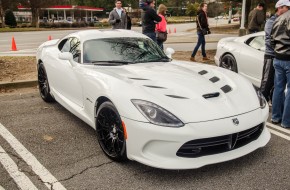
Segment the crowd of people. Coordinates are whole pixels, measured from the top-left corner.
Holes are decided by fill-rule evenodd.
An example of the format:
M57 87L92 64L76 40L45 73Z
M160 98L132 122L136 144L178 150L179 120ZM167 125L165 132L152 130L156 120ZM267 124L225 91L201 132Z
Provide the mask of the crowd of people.
M284 128L290 128L290 46L290 0L279 0L275 6L276 10L274 15L266 21L264 10L266 4L260 3L248 14L248 33L250 34L258 32L262 30L262 26L265 25L264 29L265 33L265 49L263 73L260 89L266 100L272 104L272 123L279 124ZM163 49L163 44L167 38L167 22L165 17L167 8L164 4L160 4L157 11L155 9L155 0L144 0L145 6L142 8L144 12L142 19L142 33L150 38L155 42ZM207 3L201 3L197 13L196 20L198 41L192 53L190 60L195 62L195 56L201 45L201 49L203 60L209 60L206 54L205 47L205 35L210 34L210 32L207 15ZM131 29L131 18L126 14L126 10L122 8L122 2L118 0L116 2L116 6L109 16L109 21L112 25L114 29Z

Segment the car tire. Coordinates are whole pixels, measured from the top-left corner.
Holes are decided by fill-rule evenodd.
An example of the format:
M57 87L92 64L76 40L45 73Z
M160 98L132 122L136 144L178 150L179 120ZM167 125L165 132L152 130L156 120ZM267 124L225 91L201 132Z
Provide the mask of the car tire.
M55 100L50 93L50 89L47 74L43 63L41 62L38 66L38 83L40 95L42 99L46 102L55 102Z
M126 131L123 126L121 118L116 108L111 102L107 101L103 103L102 103L98 109L97 111L96 120L96 130L98 141L100 145L101 148L107 157L108 157L112 160L119 162L127 160L125 131Z
M237 73L238 71L237 64L235 59L233 55L229 54L225 54L221 59L220 63L220 67L233 71Z

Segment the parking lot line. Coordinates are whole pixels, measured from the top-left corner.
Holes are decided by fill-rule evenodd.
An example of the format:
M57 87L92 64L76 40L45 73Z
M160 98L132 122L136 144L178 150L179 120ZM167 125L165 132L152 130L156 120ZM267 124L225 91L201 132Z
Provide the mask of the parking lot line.
M9 131L0 123L0 134L10 145L16 152L31 168L35 174L39 176L39 177L42 181L49 189L60 190L64 190L66 189L41 163L37 160L35 156L26 149Z
M290 141L290 137L281 133L276 131L269 128L268 129L271 133L276 135L280 137Z
M24 173L19 171L19 169L17 165L8 155L4 149L0 146L0 161L3 166L7 171L9 174L13 179L17 185L19 189L24 190L37 190L37 188ZM0 185L0 190L5 188L2 188Z
M271 123L267 122L267 126L271 127L277 130L281 131L290 135L290 130L280 127L278 127L278 126Z

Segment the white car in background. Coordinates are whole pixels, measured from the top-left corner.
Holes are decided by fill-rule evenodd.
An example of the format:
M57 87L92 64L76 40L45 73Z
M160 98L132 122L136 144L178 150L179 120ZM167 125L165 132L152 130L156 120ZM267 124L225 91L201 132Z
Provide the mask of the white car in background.
M167 49L166 54L161 50L159 46L146 36L139 33L127 30L88 30L70 34L59 40L52 40L44 43L38 48L37 57L39 91L43 100L47 102L56 101L96 130L96 137L105 155L116 161L122 161L128 158L153 167L168 169L184 169L197 168L210 164L231 160L245 155L267 144L270 139L270 133L265 126L268 116L269 108L265 100L249 81L237 74L222 68L189 62L171 60L172 49Z
M264 55L265 51L265 32L261 32L253 34L247 35L240 37L232 37L224 38L219 41L217 45L217 49L215 57L215 63L219 66L231 70L240 74L244 76L250 80L254 85L259 87L261 82L263 66Z

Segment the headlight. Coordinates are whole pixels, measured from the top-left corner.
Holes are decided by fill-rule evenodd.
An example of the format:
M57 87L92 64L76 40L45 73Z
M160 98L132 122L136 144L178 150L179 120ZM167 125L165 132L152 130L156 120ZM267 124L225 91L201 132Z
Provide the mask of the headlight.
M145 117L150 122L156 125L158 125L168 127L181 127L185 125L175 116L168 111L161 107L153 103L146 101L142 100L138 100L134 99L135 100L131 100L132 102L136 107Z
M265 108L267 104L267 102L265 98L259 89L259 88L253 85L255 90L257 94L258 99L260 104L261 109Z

